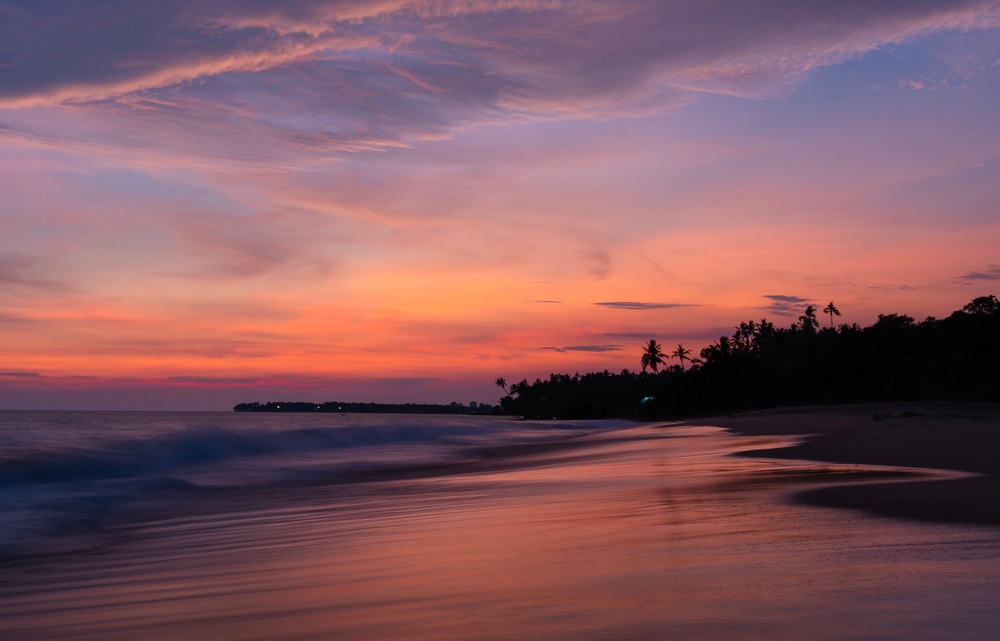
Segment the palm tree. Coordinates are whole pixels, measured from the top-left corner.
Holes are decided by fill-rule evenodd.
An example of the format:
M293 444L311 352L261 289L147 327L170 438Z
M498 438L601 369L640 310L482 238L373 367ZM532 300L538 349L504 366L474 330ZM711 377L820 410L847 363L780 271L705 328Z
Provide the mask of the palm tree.
M684 369L684 360L690 360L689 355L691 354L691 350L684 349L682 344L678 344L677 348L671 355L671 357L675 357L679 359L681 364L682 370Z
M835 315L840 316L841 314L832 301L831 301L827 307L822 311L830 315L831 321L831 329L834 325L833 316Z
M503 389L506 394L507 392L507 388L505 379L502 377L496 379L495 384L499 387Z
M649 367L657 374L659 365L664 364L663 355L660 346L652 338L645 347L644 351L641 357L641 364L643 372Z
M805 332L814 333L818 324L815 313L816 311L812 305L808 305L803 316L798 317L802 328Z

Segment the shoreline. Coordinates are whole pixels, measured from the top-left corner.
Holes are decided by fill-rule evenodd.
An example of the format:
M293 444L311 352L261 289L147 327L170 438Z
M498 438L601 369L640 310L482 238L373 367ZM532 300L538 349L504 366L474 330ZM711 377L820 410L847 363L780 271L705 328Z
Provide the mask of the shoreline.
M683 421L687 425L719 426L741 435L798 435L808 437L801 443L793 447L741 453L747 456L783 459L800 459L847 464L864 464L951 470L978 475L962 479L911 481L902 483L843 485L803 490L793 497L797 503L814 506L858 509L874 515L931 522L977 525L1000 525L1000 404L937 402L895 402L835 406L789 407Z

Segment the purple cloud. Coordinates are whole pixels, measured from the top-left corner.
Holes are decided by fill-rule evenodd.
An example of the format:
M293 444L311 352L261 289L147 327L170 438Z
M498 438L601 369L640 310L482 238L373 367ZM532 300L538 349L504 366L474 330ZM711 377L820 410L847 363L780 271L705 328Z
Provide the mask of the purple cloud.
M124 144L144 144L259 162L291 154L322 155L446 136L460 128L541 119L636 115L690 102L698 91L757 96L780 94L814 68L840 62L892 42L939 30L993 27L1000 22L997 2L929 0L924 2L813 1L792 12L765 0L734 2L725 7L687 0L605 0L566 4L536 0L434 2L427 0L367 2L303 0L297 2L216 0L212 2L17 2L0 0L0 107L69 105L81 108L79 125L46 122L31 110L1 118L10 136L109 141L116 137ZM113 118L113 132L96 122Z
M66 285L52 277L41 259L23 255L9 254L0 256L0 284L10 287L28 288L55 291L68 289Z
M613 345L580 345L576 346L554 347L543 347L538 349L548 351L553 351L558 353L575 352L589 352L600 353L607 352L622 351L621 347Z
M979 272L971 272L957 278L958 282L1000 281L1000 265L989 265L985 271Z
M809 299L805 299L797 296L783 295L764 295L763 297L770 300L770 304L763 307L759 308L775 315L797 315L801 313L805 306L810 303Z
M897 291L914 291L918 288L912 286L906 285L878 284L880 285L867 285L866 288L871 289L890 291L896 290Z
M593 304L609 308L631 310L637 311L659 309L666 309L684 307L695 307L699 305L691 304L669 303L655 303L624 301L613 301L609 302L597 302Z

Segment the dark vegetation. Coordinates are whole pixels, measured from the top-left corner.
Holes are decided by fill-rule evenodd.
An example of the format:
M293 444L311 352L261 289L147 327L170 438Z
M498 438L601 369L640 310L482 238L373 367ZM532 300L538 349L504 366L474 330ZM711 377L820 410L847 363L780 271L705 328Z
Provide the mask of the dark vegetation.
M977 298L947 318L918 321L901 314L882 315L869 327L843 324L833 328L834 316L841 315L832 302L823 312L830 317L831 327L822 328L811 305L795 324L784 330L765 320L740 323L732 337L724 336L700 352L701 359L690 359L681 345L670 357L680 357L680 364L661 369L665 355L654 340L645 345L641 358L642 371L598 372L581 375L552 374L547 380L523 381L507 386L502 378L496 382L508 393L500 402L503 413L531 418L677 418L789 405L931 400L1000 402L1000 303L994 295ZM691 362L685 371L684 360Z
M468 405L453 402L449 405L421 404L408 403L404 404L360 403L328 402L320 404L305 402L271 402L265 403L254 402L237 404L233 411L242 412L280 412L293 413L297 412L373 413L412 414L488 414L494 408L487 404L478 404L473 402Z

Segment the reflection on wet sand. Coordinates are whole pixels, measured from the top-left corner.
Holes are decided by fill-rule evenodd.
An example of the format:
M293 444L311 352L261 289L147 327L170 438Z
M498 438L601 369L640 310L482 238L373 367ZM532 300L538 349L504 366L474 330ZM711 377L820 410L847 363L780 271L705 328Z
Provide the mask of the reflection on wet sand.
M49 564L9 568L0 589L0 635L5 639L612 639L677 638L696 639L991 638L1000 625L1000 534L992 529L872 518L860 512L797 505L788 498L806 487L948 476L921 470L729 456L732 452L789 446L797 437L737 437L715 427L641 427L574 439L575 446L501 453L455 473L275 491L254 497L215 496L188 513L129 528L129 539L115 548Z

